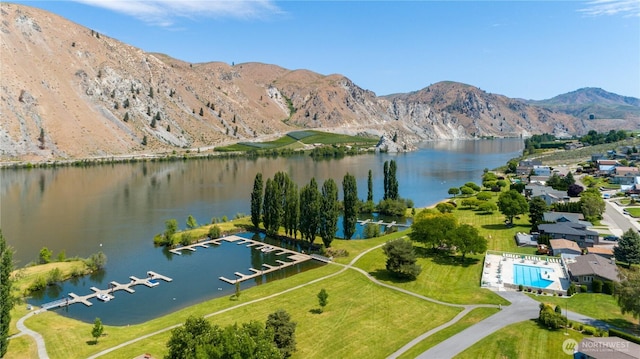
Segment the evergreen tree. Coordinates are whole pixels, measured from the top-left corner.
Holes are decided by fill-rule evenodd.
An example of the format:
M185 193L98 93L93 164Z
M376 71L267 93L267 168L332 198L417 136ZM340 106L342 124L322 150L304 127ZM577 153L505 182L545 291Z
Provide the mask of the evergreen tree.
M300 192L300 208L304 209L300 214L300 223L299 225L302 237L312 243L314 242L316 234L318 233L320 214L320 193L315 178L312 178L309 184L304 186Z
M285 192L286 200L285 198L286 206L286 221L285 225L287 233L287 235L297 238L298 224L299 223L300 211L298 189L297 185L291 180L287 182L287 187Z
M328 296L329 296L327 292L323 287L317 295L318 300L321 308L320 312L322 312L324 311L324 307L328 304Z
M144 147L145 146L147 145L147 137L148 136L144 135L141 143Z
M151 122L150 126L153 128L156 128L157 124L156 126L156 118L154 117Z
M152 98L154 97L154 94L153 87L150 87L149 93L149 97Z
M254 182L253 190L251 194L251 220L254 227L258 229L260 222L260 214L262 210L263 188L263 184L262 173L258 172L255 177Z
M392 200L399 200L399 186L396 174L397 170L397 165L395 160L391 160L389 164L388 172L388 198Z
M368 187L367 202L372 202L373 200L373 183L372 172L370 169L368 172Z
M13 251L8 245L0 229L0 358L4 357L7 351L8 345L8 340L9 326L11 319L11 312L14 302L11 292L13 282L10 275L13 269Z
M629 267L633 264L640 264L640 234L631 228L625 232L620 239L617 246L614 247L614 254L617 261L623 262L627 262Z
M529 201L529 216L530 222L532 226L532 231L537 231L538 224L540 224L543 220L543 216L544 212L548 211L548 207L545 201L540 197L536 197Z
M274 342L278 348L283 358L289 358L296 349L295 330L298 323L291 321L291 316L285 310L279 309L276 312L269 314L266 324L266 330L272 330L274 334Z
M419 275L422 270L420 266L416 264L417 260L411 241L400 238L394 240L388 241L382 248L387 257L386 264L386 269L394 276L401 279L408 279L413 280Z
M329 247L335 236L337 229L337 223L339 214L338 209L338 190L337 185L333 179L328 179L323 183L321 200L320 221L320 228L319 232L325 247Z
M204 114L203 108L200 108L199 115L201 116L205 115Z
M388 161L385 161L383 167L383 176L384 174L383 187L384 191L383 198L385 200L389 198L389 165Z
M123 119L124 122L128 122L129 120L129 114L130 113L126 112Z
M358 200L357 193L357 183L355 177L347 173L343 179L343 197L344 205L343 230L345 239L351 239L354 234L357 220L357 204Z

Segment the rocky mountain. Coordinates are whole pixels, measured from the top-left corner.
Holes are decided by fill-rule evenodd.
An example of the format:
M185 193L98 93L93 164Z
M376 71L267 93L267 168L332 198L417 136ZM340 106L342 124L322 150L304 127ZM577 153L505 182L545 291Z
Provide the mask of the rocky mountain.
M594 120L597 119L636 119L640 118L640 99L632 97L627 97L608 92L600 88L583 88L575 91L560 95L547 100L537 101L528 101L529 104L544 107L572 115L578 118Z
M437 83L417 92L379 97L375 93L361 88L344 76L335 74L326 76L306 70L288 70L275 65L256 63L230 64L215 62L194 64L182 61L164 54L148 53L48 12L30 7L2 2L0 6L0 72L2 79L0 86L0 161L32 161L169 152L185 148L203 150L229 143L272 139L290 131L311 128L346 134L362 134L390 138L397 134L399 148L410 148L415 142L431 139L463 139L484 136L526 136L537 133L580 134L597 128L599 121L589 121L504 96L487 93L472 86L449 82ZM630 119L615 129L638 125Z

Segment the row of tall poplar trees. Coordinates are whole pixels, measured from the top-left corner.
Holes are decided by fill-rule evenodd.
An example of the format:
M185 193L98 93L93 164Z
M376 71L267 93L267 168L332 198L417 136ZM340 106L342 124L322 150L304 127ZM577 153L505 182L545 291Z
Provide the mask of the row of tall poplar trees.
M336 182L332 179L327 179L320 189L314 177L300 189L290 178L287 173L277 172L272 179L268 178L264 183L262 173L257 173L254 182L254 186L251 195L251 216L252 224L257 228L262 223L268 235L276 235L281 227L284 227L285 234L296 239L299 231L302 238L310 243L314 242L316 236L320 236L325 247L329 247L336 234L340 205L338 199L338 188ZM344 212L343 231L346 239L350 239L355 232L358 201L356 178L348 173L344 176L343 183L344 198L343 207Z

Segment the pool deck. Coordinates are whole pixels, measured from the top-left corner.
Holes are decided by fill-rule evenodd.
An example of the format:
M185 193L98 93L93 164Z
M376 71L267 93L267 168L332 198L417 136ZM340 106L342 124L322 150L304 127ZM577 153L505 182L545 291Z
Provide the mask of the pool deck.
M122 284L115 281L110 282L108 289L100 289L96 287L90 287L93 293L82 296L73 293L69 293L67 298L60 299L55 301L43 304L41 308L46 310L66 306L77 303L81 303L87 306L91 306L94 304L88 300L90 299L97 298L99 294L104 296L110 300L115 298L113 295L114 292L122 290L132 293L136 292L132 287L139 285L144 285L151 288L157 286L158 282L152 280L163 280L170 283L172 279L168 277L152 271L147 271L147 277L141 279L134 276L130 276L131 281L127 283Z
M236 279L230 279L220 275L219 279L227 283L235 285L237 283L259 277L272 272L312 259L312 256L262 242L233 235L210 240L200 241L194 244L171 249L169 252L180 255L182 250L196 251L196 247L208 248L208 244L220 245L222 241L226 241L240 245L245 245L248 247L253 247L265 253L277 252L275 254L279 256L283 255L290 261L276 260L277 265L262 264L261 269L249 268L250 274L246 274L239 272L235 272Z
M565 265L561 258L557 257L526 255L515 253L506 253L498 254L486 253L482 277L482 286L490 289L499 290L505 290L505 284L509 284L514 286L518 286L515 281L514 274L514 264L537 267L541 269L541 273L544 279L553 281L550 285L545 288L539 288L544 290L565 291L569 288L570 282ZM525 287L534 287L525 285Z

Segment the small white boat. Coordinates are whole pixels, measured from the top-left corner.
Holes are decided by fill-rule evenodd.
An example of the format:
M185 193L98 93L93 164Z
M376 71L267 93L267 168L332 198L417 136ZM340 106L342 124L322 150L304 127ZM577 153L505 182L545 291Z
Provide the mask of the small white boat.
M98 299L104 302L107 302L111 300L111 297L109 295L102 293L101 293L96 296L97 298Z

